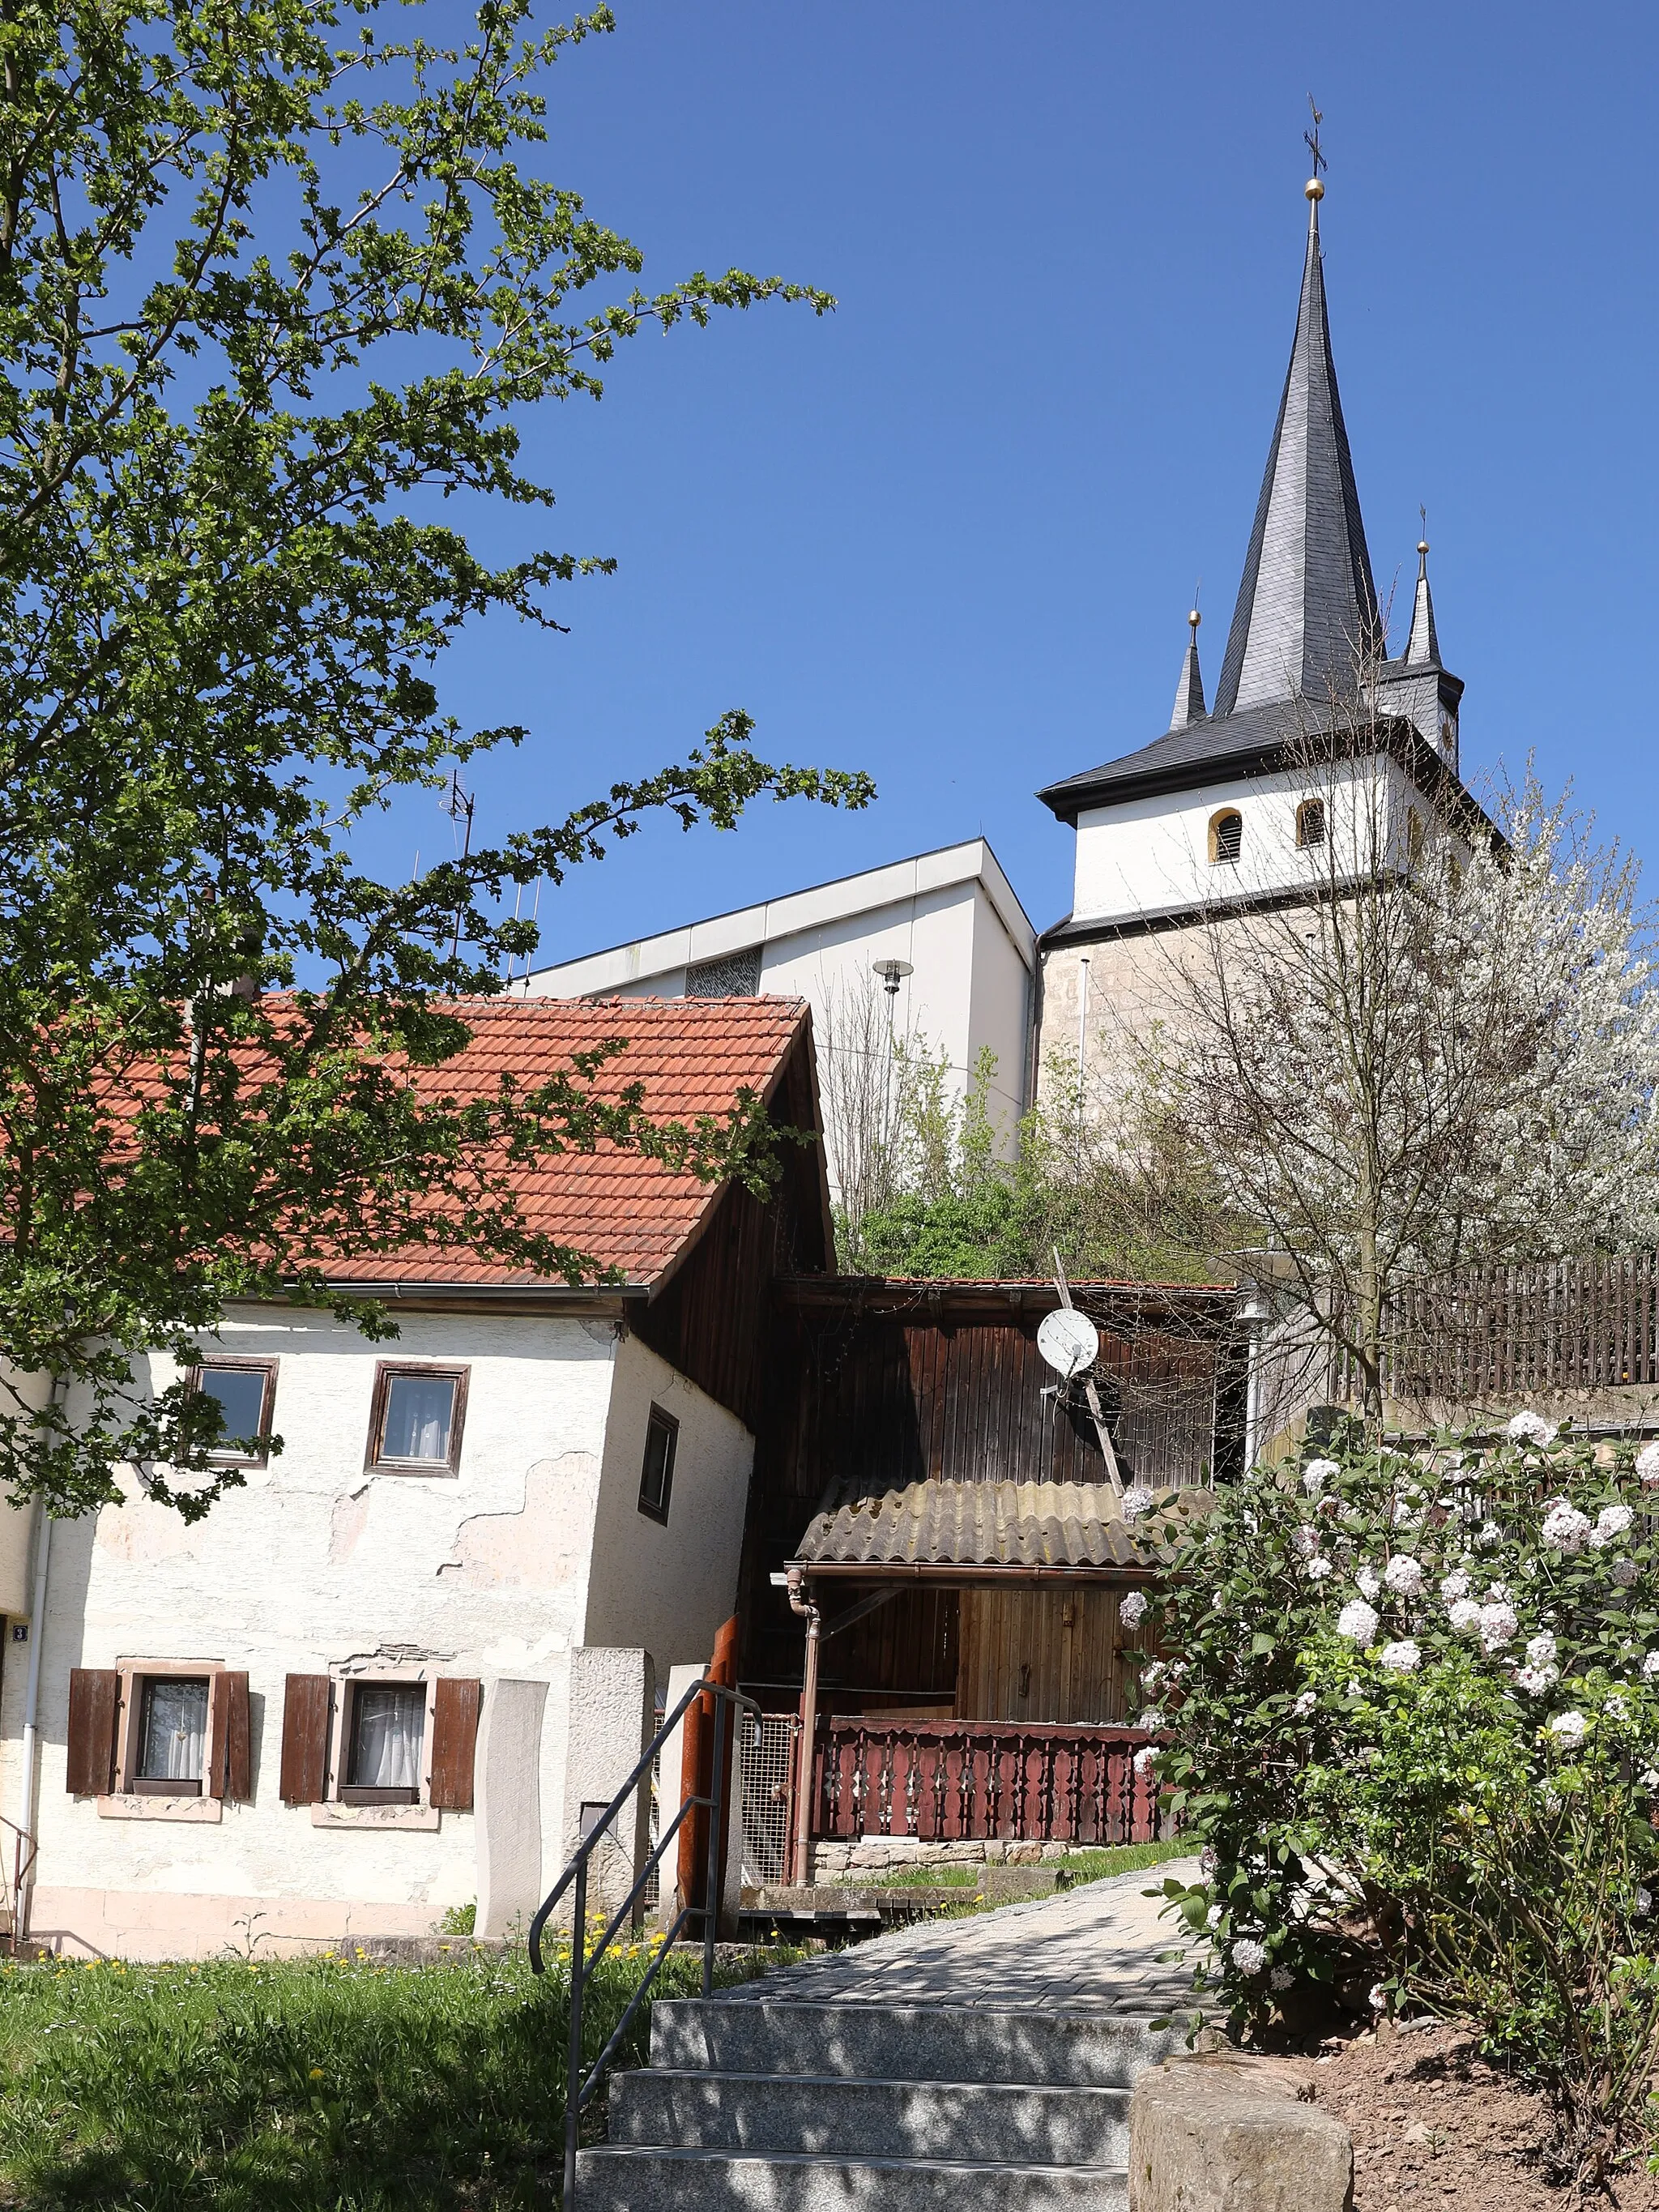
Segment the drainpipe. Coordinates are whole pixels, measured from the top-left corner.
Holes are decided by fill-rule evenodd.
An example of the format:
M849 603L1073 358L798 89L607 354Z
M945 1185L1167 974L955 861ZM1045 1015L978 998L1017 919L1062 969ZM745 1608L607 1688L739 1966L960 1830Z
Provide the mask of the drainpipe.
M21 1747L22 1782L19 1822L21 1838L17 1846L20 1856L15 1903L14 1949L27 1936L38 1850L34 1839L39 1695L46 1622L53 1520L44 1500L37 1500L34 1513L34 1571ZM56 1405L63 1395L62 1378L54 1378L48 1403ZM26 1849L29 1852L26 1881L21 1855Z
M1246 1328L1246 1405L1244 1437L1244 1471L1247 1474L1254 1466L1261 1443L1261 1356L1264 1328L1272 1317L1272 1310L1260 1292L1252 1292L1243 1302L1238 1313Z
M791 1877L793 1887L806 1887L809 1880L812 1789L821 1625L820 1609L805 1593L801 1570L792 1568L787 1572L787 1585L791 1610L806 1620L805 1669L796 1789L796 1814Z

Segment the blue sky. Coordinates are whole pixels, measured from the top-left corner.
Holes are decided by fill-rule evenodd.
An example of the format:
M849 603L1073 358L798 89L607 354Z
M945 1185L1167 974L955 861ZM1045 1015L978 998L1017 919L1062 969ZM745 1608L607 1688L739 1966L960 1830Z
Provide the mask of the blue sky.
M544 902L544 961L984 831L1040 927L1068 907L1072 839L1030 796L1037 786L1143 744L1166 724L1194 577L1203 577L1205 673L1212 690L1292 331L1304 221L1306 92L1319 97L1330 168L1322 220L1334 343L1378 590L1407 613L1419 500L1426 504L1442 652L1468 684L1462 728L1467 775L1528 756L1641 852L1658 789L1646 648L1656 589L1655 15L1633 7L1182 5L836 0L619 0L619 33L581 47L554 72L548 169L647 250L646 285L734 263L833 289L835 317L777 307L638 341L617 361L605 401L544 408L526 426L526 459L558 492L551 543L617 556L620 573L564 592L565 638L493 628L447 657L446 702L470 725L525 721L526 748L477 765L480 836L493 840L677 756L728 706L747 708L769 757L869 768L882 795L861 817L763 806L729 837L656 827ZM376 830L375 855L395 872L447 846L450 827L424 800ZM523 544L518 518L489 532L496 550Z

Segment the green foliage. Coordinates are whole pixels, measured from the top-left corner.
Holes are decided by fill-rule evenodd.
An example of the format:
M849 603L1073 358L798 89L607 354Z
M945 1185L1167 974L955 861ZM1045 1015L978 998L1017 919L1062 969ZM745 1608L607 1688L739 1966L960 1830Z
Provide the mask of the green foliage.
M538 1981L523 1957L462 1947L452 1966L386 1970L347 1960L217 1961L199 1967L43 1965L0 1974L0 2055L8 2088L0 2103L0 2181L8 2201L39 2207L123 2207L129 2212L195 2212L206 2203L233 2212L450 2212L455 2208L551 2208L562 2153L568 1978L558 1967ZM639 1949L602 1961L586 1999L583 2048L597 2057L621 2015L647 1960ZM665 1995L690 1995L700 1986L701 1955L671 1955L653 1988ZM630 2029L619 2064L644 2063L650 2005ZM764 1962L757 1954L722 1980L740 1980Z
M1563 1437L1528 1413L1497 1440L1447 1436L1411 1453L1352 1435L1303 1468L1257 1473L1196 1520L1171 1502L1154 1522L1168 1545L1171 1574L1153 1616L1164 1658L1146 1662L1141 1688L1172 1737L1158 1765L1188 1838L1205 1847L1206 1879L1191 1889L1170 1881L1171 1907L1215 1949L1207 1977L1239 2033L1311 2020L1322 1999L1364 2014L1412 2001L1480 2021L1488 2052L1552 2094L1561 2118L1563 2163L1591 2180L1640 2132L1659 2045L1659 1841L1653 1826L1659 1771L1659 1560L1648 1486L1659 1482L1659 1446L1641 1454Z
M471 1936L475 1932L477 1906L475 1899L464 1904L449 1907L441 1917L438 1925L439 1934L452 1936Z
M730 711L681 762L404 883L379 882L354 857L359 828L402 793L441 790L455 763L525 736L519 727L470 729L444 708L435 672L465 624L503 617L550 641L553 588L612 562L534 544L504 566L484 561L463 526L493 507L539 524L553 496L518 465L524 409L604 391L603 373L629 337L775 298L829 311L825 293L735 270L643 293L641 251L542 174L547 70L613 23L608 8L538 31L526 0L485 0L462 40L453 13L358 0L131 0L114 5L9 9L0 116L0 1376L52 1375L72 1389L69 1409L6 1382L0 1479L70 1513L119 1496L118 1468L192 1514L216 1494L212 1406L148 1386L150 1355L185 1361L231 1298L291 1295L395 1334L378 1310L327 1298L324 1262L446 1241L572 1279L587 1270L581 1253L524 1232L506 1170L605 1138L714 1175L767 1172L767 1137L750 1101L726 1124L653 1135L638 1098L598 1104L599 1054L532 1093L510 1085L469 1106L410 1087L407 1066L442 1065L467 1039L455 994L494 992L538 940L533 924L503 918L507 892L602 855L653 812L726 830L760 797L862 805L868 779L757 759L747 716ZM604 732L587 731L582 757L604 760Z
M945 1067L920 1054L896 1056L897 1193L857 1219L838 1219L838 1240L844 1263L870 1273L925 1278L1048 1278L1057 1248L1070 1274L1127 1281L1190 1282L1216 1279L1212 1249L1174 1233L1182 1194L1167 1178L1139 1169L1081 1108L1074 1067L1058 1060L1048 1068L1042 1097L1018 1121L1011 1158L998 1147L1000 1132L989 1107L996 1056L983 1050L959 1105L953 1106L945 1087Z

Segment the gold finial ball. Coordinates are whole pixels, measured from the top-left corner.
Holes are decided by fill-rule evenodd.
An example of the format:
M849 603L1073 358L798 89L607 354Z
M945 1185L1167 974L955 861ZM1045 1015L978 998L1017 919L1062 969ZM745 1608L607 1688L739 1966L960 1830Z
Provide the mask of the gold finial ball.
M1310 200L1317 203L1325 196L1325 188L1319 178L1316 177L1310 179L1304 187L1304 195Z
M1417 549L1420 555L1426 555L1430 549L1429 542L1425 539L1419 541Z
M1195 633L1200 624L1202 617L1199 611L1195 608L1189 611L1188 618L1191 629Z

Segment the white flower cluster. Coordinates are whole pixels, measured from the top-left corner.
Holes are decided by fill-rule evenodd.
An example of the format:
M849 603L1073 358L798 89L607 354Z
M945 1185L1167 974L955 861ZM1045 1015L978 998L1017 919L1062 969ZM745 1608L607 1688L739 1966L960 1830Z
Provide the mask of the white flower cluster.
M1274 1966L1269 1974L1269 1986L1276 1994L1282 1994L1293 1985L1295 1977L1290 1970L1283 1966Z
M1146 1747L1136 1752L1132 1763L1133 1769L1137 1773L1145 1775L1150 1772L1153 1766L1157 1754L1152 1747Z
M1480 1523L1474 1531L1474 1542L1481 1549L1495 1549L1503 1542L1503 1531L1500 1524L1488 1518Z
M1381 1664L1386 1668L1402 1674L1415 1671L1420 1663L1421 1653L1416 1642L1408 1638L1389 1643L1382 1647L1379 1656Z
M1575 1710L1570 1710L1554 1717L1547 1724L1547 1731L1561 1746L1574 1748L1582 1744L1588 1731L1589 1723L1584 1714Z
M1471 1597L1462 1597L1455 1601L1449 1607L1449 1622L1454 1632L1460 1635L1471 1636L1480 1632L1482 1609L1479 1602Z
M1375 1601L1381 1593L1381 1580L1375 1568L1367 1562L1359 1567L1354 1577L1357 1586L1368 1601Z
M1139 1686L1144 1694L1155 1698L1170 1674L1170 1668L1167 1662L1153 1658L1140 1670Z
M1635 1463L1636 1472L1644 1486L1650 1487L1659 1486L1659 1439L1644 1445L1638 1455Z
M1334 1571L1332 1561L1322 1554L1316 1554L1307 1560L1303 1571L1306 1579L1314 1582L1321 1582L1330 1577Z
M1598 1515L1594 1530L1589 1534L1588 1540L1590 1547L1600 1550L1607 1547L1629 1531L1634 1522L1634 1513L1631 1507L1622 1503L1604 1506Z
M1625 1556L1614 1561L1608 1571L1609 1579L1617 1586L1629 1588L1639 1578L1640 1570L1636 1561Z
M1526 1664L1518 1669L1516 1677L1516 1685L1528 1696L1542 1696L1560 1679L1557 1663L1557 1640L1553 1634L1543 1632L1530 1638L1526 1647Z
M1362 1597L1348 1601L1341 1609L1337 1622L1337 1635L1363 1646L1368 1646L1375 1641L1379 1624L1379 1616L1374 1607Z
M1155 1495L1150 1489L1138 1486L1129 1489L1123 1496L1121 1508L1124 1518L1127 1521L1133 1521L1143 1516L1152 1509L1156 1502Z
M1385 1585L1393 1594L1409 1600L1419 1596L1425 1584L1425 1572L1419 1561L1410 1554L1400 1553L1390 1559L1384 1570L1382 1579Z
M1514 1607L1504 1599L1487 1602L1480 1608L1480 1634L1483 1650L1489 1655L1513 1641L1519 1630L1519 1620Z
M1254 1937L1242 1936L1236 1939L1229 1948L1229 1960L1236 1971L1247 1978L1256 1978L1266 1971L1268 1964L1268 1955L1265 1945Z
M1139 1728L1151 1731L1160 1729L1165 1725L1165 1717L1161 1710L1155 1706L1148 1706L1141 1711L1137 1724Z
M1472 1589L1472 1577L1467 1570L1458 1568L1447 1574L1439 1583L1439 1594L1442 1600L1449 1607L1456 1601L1467 1597Z
M1310 1689L1299 1694L1294 1701L1291 1709L1293 1717L1304 1718L1311 1715L1317 1707L1318 1700L1316 1693Z
M1310 1559L1317 1553L1320 1548L1319 1534L1310 1526L1304 1523L1297 1526L1291 1539L1292 1550L1304 1560Z
M1650 1681L1659 1679L1659 1650L1647 1653L1642 1662L1642 1672L1644 1678Z
M1340 1474L1340 1462L1326 1457L1317 1457L1308 1462L1303 1470L1302 1480L1304 1490L1311 1496L1318 1496L1328 1483Z
M1131 1591L1120 1601L1119 1619L1121 1623L1132 1629L1139 1626L1145 1618L1149 1607L1149 1601L1146 1594L1139 1589Z
M1540 1448L1547 1446L1553 1441L1558 1432L1558 1425L1548 1423L1535 1413L1529 1410L1518 1413L1508 1423L1505 1433L1511 1442L1532 1444Z
M1545 1545L1566 1555L1575 1554L1583 1550L1591 1537L1592 1525L1588 1516L1575 1508L1564 1498L1552 1502L1543 1521L1540 1534Z

